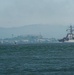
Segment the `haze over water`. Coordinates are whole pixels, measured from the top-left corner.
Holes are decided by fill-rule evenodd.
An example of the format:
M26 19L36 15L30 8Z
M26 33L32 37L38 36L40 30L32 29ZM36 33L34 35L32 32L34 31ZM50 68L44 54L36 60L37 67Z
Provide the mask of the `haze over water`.
M65 30L69 27L65 27L70 25L70 24L74 25L74 0L0 0L0 38L5 38L12 37L12 33L15 36L29 34L36 34L36 35L40 34L47 38L62 38L65 34ZM56 43L52 43L50 44L26 44L20 45L16 44L14 45L1 45L0 43L0 75L74 75L74 44L68 43L70 44ZM29 28L27 27L28 25L29 27ZM49 26L46 26L47 25Z

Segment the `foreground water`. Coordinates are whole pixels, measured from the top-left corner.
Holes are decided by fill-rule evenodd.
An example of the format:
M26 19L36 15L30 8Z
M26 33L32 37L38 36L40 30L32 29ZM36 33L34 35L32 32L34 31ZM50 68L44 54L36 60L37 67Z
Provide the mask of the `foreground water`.
M56 44L35 44L19 45L0 45L0 75L74 75L74 44L60 44L56 43L58 44L54 43Z

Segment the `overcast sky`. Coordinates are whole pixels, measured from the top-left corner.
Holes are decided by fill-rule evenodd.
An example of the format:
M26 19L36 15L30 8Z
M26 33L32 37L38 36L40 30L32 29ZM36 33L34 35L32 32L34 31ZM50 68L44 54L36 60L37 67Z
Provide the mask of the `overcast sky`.
M33 24L54 24L54 25L58 24L65 25L74 24L74 0L0 0L0 27L8 27L21 26Z

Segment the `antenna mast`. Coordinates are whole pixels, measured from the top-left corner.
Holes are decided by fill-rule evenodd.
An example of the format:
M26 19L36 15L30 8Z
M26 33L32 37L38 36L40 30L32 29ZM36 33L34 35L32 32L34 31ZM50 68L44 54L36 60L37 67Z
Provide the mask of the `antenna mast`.
M70 34L73 34L74 29L73 28L71 24L69 28L71 29L67 29L67 31L70 30Z

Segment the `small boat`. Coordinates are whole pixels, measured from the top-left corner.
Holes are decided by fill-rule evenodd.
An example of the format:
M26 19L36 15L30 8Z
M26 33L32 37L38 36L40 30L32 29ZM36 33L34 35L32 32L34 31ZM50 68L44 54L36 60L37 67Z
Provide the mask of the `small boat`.
M74 36L73 32L74 30L71 24L69 28L69 29L65 30L68 31L69 30L69 33L67 33L66 37L63 38L58 40L59 42L70 43L74 43Z

